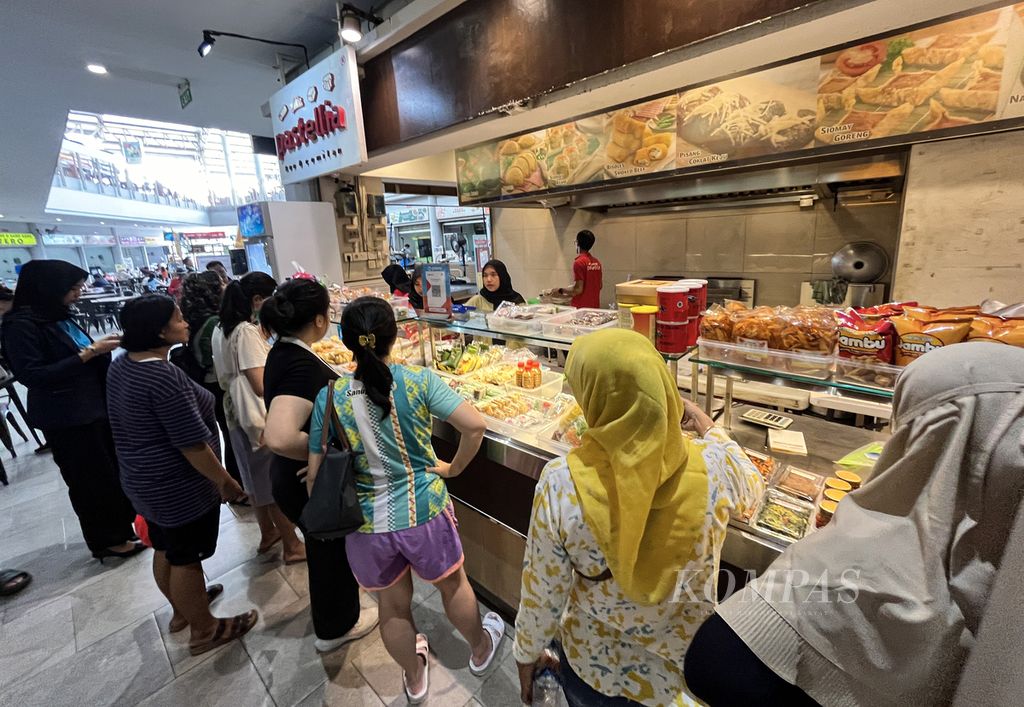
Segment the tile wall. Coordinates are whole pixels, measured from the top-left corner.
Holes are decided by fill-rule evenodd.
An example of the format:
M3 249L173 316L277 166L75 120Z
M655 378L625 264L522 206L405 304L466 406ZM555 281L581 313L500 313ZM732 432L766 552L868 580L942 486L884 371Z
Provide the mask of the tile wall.
M571 267L575 254L574 235L583 228L590 228L598 239L593 253L602 261L605 275L602 302L609 304L614 300L614 285L629 278L661 274L754 278L757 304L797 304L801 281L830 277L830 255L845 243L866 240L878 243L893 257L898 243L900 204L847 207L836 211L821 203L811 208L787 205L629 217L612 217L561 207L556 209L492 208L495 255L507 263L517 289L529 298L544 289L571 284ZM882 281L889 282L888 272Z
M1007 303L1024 302L1024 130L972 138L923 144L913 148L908 169L907 187L894 294L898 299L916 299L938 306L952 306L977 303L987 298L994 298Z

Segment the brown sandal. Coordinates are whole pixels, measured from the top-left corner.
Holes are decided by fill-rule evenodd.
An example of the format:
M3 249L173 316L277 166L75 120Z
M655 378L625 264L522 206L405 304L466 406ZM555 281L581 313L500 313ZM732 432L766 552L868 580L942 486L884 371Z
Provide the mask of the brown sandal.
M197 645L190 645L190 655L195 656L200 655L243 636L253 628L257 622L259 616L257 610L251 610L245 613L237 615L228 619L218 619L218 625L212 638Z
M222 595L224 589L223 585L218 583L207 586L206 591L208 602L211 606L213 602ZM168 633L174 633L179 632L188 626L188 621L183 617L179 617L180 621L177 622L172 618L168 625Z
M283 537L279 531L276 536L265 540L258 546L257 554L264 554L274 547L277 543L282 541Z

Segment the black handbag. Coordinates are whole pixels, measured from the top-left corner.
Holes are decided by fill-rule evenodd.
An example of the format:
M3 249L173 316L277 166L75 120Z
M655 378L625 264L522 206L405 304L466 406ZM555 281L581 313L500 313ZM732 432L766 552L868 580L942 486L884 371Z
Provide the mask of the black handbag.
M305 534L317 539L337 539L357 531L365 522L356 489L356 453L349 443L333 403L334 387L333 382L328 388L320 445L323 456L309 499L300 515L300 526ZM328 443L328 432L333 429L343 448L338 449Z

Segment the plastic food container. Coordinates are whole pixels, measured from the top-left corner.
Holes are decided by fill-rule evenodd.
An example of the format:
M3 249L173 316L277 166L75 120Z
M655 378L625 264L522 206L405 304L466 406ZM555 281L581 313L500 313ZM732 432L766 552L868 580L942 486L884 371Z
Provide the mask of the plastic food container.
M757 518L756 525L770 534L788 540L799 540L806 534L811 523L811 516L814 510L813 506L770 489L762 502Z
M835 380L884 390L893 390L897 379L904 369L903 367L894 365L840 357L836 356L835 361Z
M744 453L757 468L766 484L770 483L773 478L780 467L779 462L769 455L746 448L743 448Z
M821 492L825 484L825 478L820 475L790 465L779 477L775 485L777 489L810 501L814 500Z
M630 312L632 320L632 329L644 335L653 343L655 340L655 318L658 313L658 307L651 305L641 305L631 308Z
M841 479L833 478L829 478L825 480L825 487L828 489L833 489L849 493L852 489L852 486L847 482Z
M488 428L508 436L514 436L523 432L533 433L550 424L567 405L565 399L546 400L516 392L506 393L495 398L474 404L486 419Z
M580 308L553 316L544 321L542 325L543 334L547 337L568 340L602 329L618 326L618 313L611 310Z
M846 496L847 492L836 489L826 488L823 493L823 498L837 503L842 500L842 498Z
M815 527L820 528L830 522L837 508L837 502L829 500L823 500L819 505L815 521Z
M519 392L525 392L531 395L547 399L552 399L558 396L562 392L565 377L564 374L542 369L542 380L541 385L535 388L523 388L516 386L514 382L507 386L508 390Z
M492 313L486 315L487 327L493 331L511 334L528 335L541 334L543 323L560 311L565 311L565 308L554 305L518 305L513 309L515 316L503 316L500 311Z
M700 338L698 342L701 359L726 362L771 373L792 374L814 379L827 380L831 375L834 358L831 354L820 354L793 352L739 345Z
M834 472L836 478L849 483L853 490L860 488L862 481L861 476L854 472L846 470L838 470Z

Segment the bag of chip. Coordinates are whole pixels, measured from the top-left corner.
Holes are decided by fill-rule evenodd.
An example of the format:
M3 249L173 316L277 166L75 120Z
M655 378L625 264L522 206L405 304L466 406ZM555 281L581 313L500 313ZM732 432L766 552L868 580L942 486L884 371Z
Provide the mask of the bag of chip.
M862 319L869 322L881 319L886 319L903 314L904 307L914 307L919 305L915 300L910 302L897 302L868 307L862 307L855 310Z
M953 316L935 312L934 316L939 318L928 319L924 313L907 311L904 315L891 318L896 334L895 365L906 366L921 356L937 348L963 342L968 336L973 318L969 315L963 316Z
M968 341L986 341L1024 347L1024 318L1006 318L990 315L979 315L972 321Z
M854 309L844 311L836 311L836 318L839 324L837 354L841 358L867 360L873 363L891 364L893 362L895 345L895 334L892 322L888 319L881 319L871 322L865 321Z
M732 341L733 313L728 308L714 303L705 313L700 321L700 336L706 340L724 342L728 343Z

